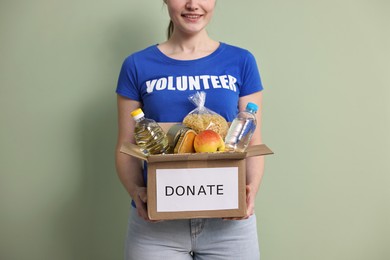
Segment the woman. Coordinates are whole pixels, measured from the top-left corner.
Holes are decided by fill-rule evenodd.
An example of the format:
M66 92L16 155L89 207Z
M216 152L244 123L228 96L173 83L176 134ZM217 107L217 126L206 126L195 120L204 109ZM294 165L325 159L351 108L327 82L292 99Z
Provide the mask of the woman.
M165 0L171 19L167 41L160 44L151 46L141 51L134 53L125 59L119 77L117 89L118 99L119 130L116 157L117 174L133 201L133 206L129 219L129 225L126 244L126 259L142 260L165 259L205 259L209 260L220 259L243 259L247 260L260 258L257 235L256 220L254 213L255 198L260 184L263 172L263 157L254 157L247 159L247 215L240 219L199 219L164 221L155 223L149 220L147 215L145 177L139 160L119 152L120 145L126 141L134 141L134 122L129 112L141 107L147 117L160 122L180 122L195 107L188 101L188 96L199 90L207 92L206 107L225 117L227 121L232 121L238 112L244 110L248 102L256 103L261 109L262 93L263 89L255 59L248 51L211 39L205 30L213 15L216 0ZM258 126L250 145L261 144L260 122L261 113L257 112ZM197 84L191 84L190 79L197 80Z

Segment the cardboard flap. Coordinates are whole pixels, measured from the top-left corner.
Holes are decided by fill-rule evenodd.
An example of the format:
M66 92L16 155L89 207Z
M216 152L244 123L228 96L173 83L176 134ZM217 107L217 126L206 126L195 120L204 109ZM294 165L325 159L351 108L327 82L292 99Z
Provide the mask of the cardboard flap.
M214 153L197 153L175 154L152 155L148 156L147 161L150 162L160 162L181 161L196 161L219 160L232 160L243 159L246 157L246 153L226 152L218 152Z
M196 161L219 160L236 160L243 159L247 157L259 156L264 155L273 154L272 150L271 150L264 144L259 145L249 146L245 152L227 152L205 153L198 153L176 154L166 154L152 155L146 156L142 151L137 145L129 142L125 142L121 147L120 152L124 153L142 160L148 161L149 163L156 162L161 162L184 161Z
M174 154L154 155L150 155L148 159L148 162L163 162L182 161L190 161L195 159L200 160L207 160L207 156L203 156L201 155L198 159L196 156L194 157L195 154L191 154L187 153L189 154Z
M126 143L123 143L120 149L120 152L127 154L140 159L143 160L147 161L147 157L148 158L141 150L138 146L134 144L129 142L124 142Z
M257 145L249 146L246 150L246 157L250 157L257 156L273 154L272 150L265 145L266 144L260 144L262 145Z

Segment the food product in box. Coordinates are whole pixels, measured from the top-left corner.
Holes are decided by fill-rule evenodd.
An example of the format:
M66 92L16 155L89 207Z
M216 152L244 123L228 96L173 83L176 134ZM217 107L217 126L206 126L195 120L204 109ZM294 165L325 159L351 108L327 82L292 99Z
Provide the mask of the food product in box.
M227 133L229 127L227 121L222 116L215 112L205 107L206 93L204 92L197 92L189 97L190 101L197 107L188 114L183 120L183 124L199 133L204 130L212 130L218 133L224 139Z
M194 147L194 140L197 134L195 131L187 127L182 124L177 124L175 125L174 125L168 130L167 135L171 149L172 152L175 153L181 154L182 153L193 153L195 152Z
M211 153L219 151L224 151L225 149L225 145L223 140L221 136L216 132L212 130L208 129L203 131L202 131L195 137L194 144L194 148L197 153L205 153L203 152Z

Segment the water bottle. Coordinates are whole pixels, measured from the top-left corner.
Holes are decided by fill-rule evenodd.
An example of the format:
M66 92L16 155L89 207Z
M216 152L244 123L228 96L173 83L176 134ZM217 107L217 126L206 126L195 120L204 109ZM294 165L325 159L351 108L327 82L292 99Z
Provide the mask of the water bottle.
M146 155L155 154L161 154L168 153L169 149L169 145L167 136L162 129L154 120L146 118L141 108L131 111L131 115L134 119L136 121L134 133L136 143L142 150Z
M257 124L255 115L259 107L256 104L249 102L246 107L245 111L240 112L233 121L228 131L227 135L225 139L225 146L227 151L231 151L244 152L247 147L254 132Z

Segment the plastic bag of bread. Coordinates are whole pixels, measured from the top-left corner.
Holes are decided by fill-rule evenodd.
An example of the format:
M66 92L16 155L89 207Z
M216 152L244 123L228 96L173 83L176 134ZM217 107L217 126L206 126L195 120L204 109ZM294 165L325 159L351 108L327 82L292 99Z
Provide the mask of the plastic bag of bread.
M189 100L197 107L189 113L187 115L183 120L183 124L188 127L192 129L198 133L202 131L207 129L212 130L218 133L224 139L227 133L229 127L227 121L222 116L215 112L205 107L206 93L202 91L203 92L197 92L193 95L189 96Z

